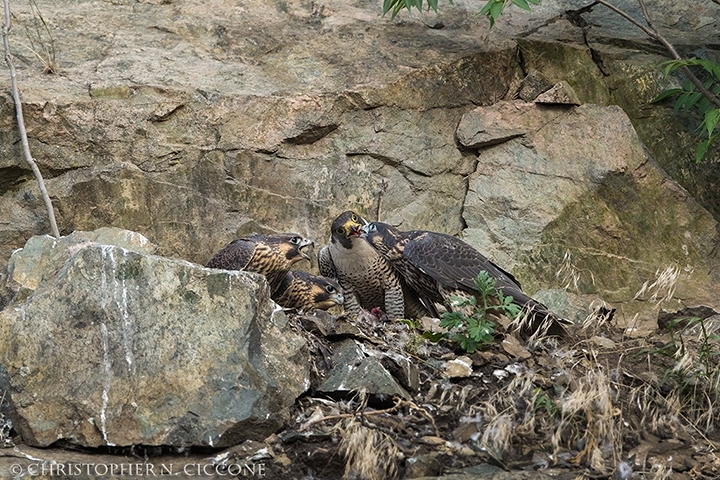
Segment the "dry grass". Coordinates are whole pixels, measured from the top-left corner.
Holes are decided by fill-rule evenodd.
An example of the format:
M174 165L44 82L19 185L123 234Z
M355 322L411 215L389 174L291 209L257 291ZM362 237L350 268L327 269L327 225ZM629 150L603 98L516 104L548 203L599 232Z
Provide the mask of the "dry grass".
M572 286L573 291L580 291L579 285L583 277L583 274L589 276L591 284L595 286L595 278L592 271L580 269L572 262L572 255L570 251L566 250L560 267L554 276L564 285L563 289L568 290Z
M634 298L636 300L648 294L650 295L648 301L654 303L660 303L672 299L675 292L677 282L681 269L677 266L670 266L661 271L657 270L655 274L656 278L651 284L649 280L644 283L641 288L636 294Z
M35 0L29 0L29 4L32 17L30 21L31 26L25 26L26 37L29 44L22 44L43 64L43 73L56 74L59 70L59 65L56 58L55 46L55 42L48 24L45 20Z
M613 468L620 460L622 449L622 410L615 404L616 393L606 373L600 368L587 369L584 375L575 379L576 385L574 390L566 392L558 401L562 414L551 440L556 453L574 446L582 446L581 450L572 461L578 464L584 460L593 470L604 473Z
M344 422L339 448L339 452L346 460L344 479L349 480L378 480L393 479L397 477L398 469L399 450L393 438L381 431L362 425L359 419L355 417Z

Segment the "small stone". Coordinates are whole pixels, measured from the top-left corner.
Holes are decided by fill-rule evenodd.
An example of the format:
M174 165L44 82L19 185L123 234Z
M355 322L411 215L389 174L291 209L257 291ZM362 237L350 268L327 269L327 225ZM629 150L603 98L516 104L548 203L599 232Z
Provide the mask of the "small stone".
M453 432L453 438L457 441L462 443L466 442L470 440L476 435L480 432L479 427L479 423L474 421L468 422L461 422L457 428Z
M425 21L425 25L432 29L441 29L445 27L443 21L436 18L432 18L432 19Z
M440 437L434 436L423 436L418 440L422 443L429 445L443 445L447 442L446 441Z
M530 358L532 355L529 351L522 346L518 340L514 336L508 335L503 340L501 344L503 350L511 356L517 359L521 360Z
M414 478L433 477L439 475L441 472L441 464L437 458L438 454L437 452L432 452L432 453L410 457L406 459L406 465L405 478L411 479Z
M599 336L592 336L587 342L591 344L601 348L608 349L614 349L616 346L616 342L608 338Z
M505 370L504 370L497 369L493 371L493 375L500 380L501 380L508 377L509 375L509 373Z
M581 103L577 95L569 84L565 81L561 81L553 86L551 89L539 95L534 102L540 104L557 104L580 105Z
M449 378L465 378L470 376L473 372L472 367L472 361L470 358L463 356L449 361L446 363L445 370L445 375Z
M536 70L535 69L531 69L523 80L522 85L518 93L518 97L523 100L529 102L533 101L541 94L552 88L553 84L545 77Z

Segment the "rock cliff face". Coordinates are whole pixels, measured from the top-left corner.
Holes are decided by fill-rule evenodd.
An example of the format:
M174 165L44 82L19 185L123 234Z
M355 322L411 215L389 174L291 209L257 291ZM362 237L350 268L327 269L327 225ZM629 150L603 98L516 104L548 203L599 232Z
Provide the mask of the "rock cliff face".
M515 272L526 285L546 288L568 284L555 275L567 250L588 278L605 276L593 260L580 264L577 258L612 258L634 241L662 240L628 257L627 265L644 265L640 274L616 276L607 286L579 281L578 293L624 292L611 300L626 303L655 273L675 264L690 277L701 275L700 290L715 280L717 225L678 188L672 196L663 189L646 192L637 179L653 178L656 186L672 183L643 155L626 118L613 107L572 109L565 124L562 115L545 118L563 132L514 126L525 133L500 145L482 148L457 142L456 127L467 112L521 95L525 74L534 69L551 84L566 80L580 103L619 104L628 112L642 138L663 165L673 167L677 158L690 156L694 140L684 123L643 102L674 81L659 77L656 67L665 52L644 40L641 33L588 1L547 2L530 14L511 10L492 32L476 14L481 2L442 9L441 14L403 14L394 22L382 18L375 2L321 4L300 1L187 3L119 0L110 2L38 2L39 10L49 27L60 74L47 76L34 56L18 47L26 34L43 33L27 6L17 4L12 35L32 150L46 176L63 234L111 225L141 232L158 245L158 253L202 264L231 238L254 231L297 231L323 244L333 217L348 207L403 226L460 234ZM48 230L41 200L20 152L11 100L6 96L0 107L0 257L5 259L31 236ZM670 2L658 6L659 24L683 50L716 53L718 6L710 1L692 9ZM703 166L678 167L679 177L705 207L716 208L716 192L698 179L717 176L714 152ZM516 156L528 154L539 167L526 176L513 166ZM619 123L623 137L607 138L620 130L604 131L584 122ZM625 240L608 242L577 233L579 229ZM684 228L672 233L670 225L694 225L688 245ZM588 225L557 223L584 214ZM533 143L547 145L547 152L533 159ZM622 215L616 210L642 206L641 212ZM634 158L617 164L626 149ZM691 298L719 298L710 291ZM686 263L684 245L690 258L711 257ZM657 212L653 206L660 198L667 201ZM566 165L573 179L561 179ZM662 224L663 236L652 234ZM633 1L620 2L632 11ZM547 252L550 237L556 246Z

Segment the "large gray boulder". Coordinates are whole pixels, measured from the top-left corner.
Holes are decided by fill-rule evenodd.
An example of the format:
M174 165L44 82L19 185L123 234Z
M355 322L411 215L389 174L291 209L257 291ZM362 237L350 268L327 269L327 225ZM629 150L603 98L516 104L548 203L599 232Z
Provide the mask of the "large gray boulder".
M117 229L104 229L100 232L80 233L56 240L47 236L31 238L23 249L13 253L5 274L5 289L16 294L0 315L0 380L10 402L13 423L27 445L46 446L61 439L87 447L115 445L225 446L272 433L283 424L296 397L309 387L309 366L304 340L289 329L285 315L270 301L267 283L261 275L210 269L181 260L166 258L145 253L151 247L141 235Z

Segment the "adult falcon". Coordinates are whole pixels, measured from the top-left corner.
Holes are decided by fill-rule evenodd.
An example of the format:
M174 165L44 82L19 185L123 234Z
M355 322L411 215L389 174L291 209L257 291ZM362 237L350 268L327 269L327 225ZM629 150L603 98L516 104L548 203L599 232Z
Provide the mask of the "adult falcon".
M292 270L286 273L278 289L272 297L275 302L285 308L292 308L311 313L314 309L326 310L334 306L344 304L343 290L335 280L322 276L313 275L306 272Z
M271 294L275 293L293 264L303 259L311 259L302 249L313 245L312 241L294 233L281 233L279 234L255 234L242 238L236 239L217 252L207 264L206 267L230 270L241 270L259 273L265 276L270 286Z
M551 313L546 306L526 295L513 275L502 269L465 242L450 235L434 232L417 230L403 232L388 224L380 222L374 222L363 226L361 236L391 263L411 288L417 291L423 302L437 315L434 303L443 304L448 310L452 310L450 296L465 296L478 293L473 279L483 270L496 280L496 288L506 296L512 296L514 304L524 308L529 314L532 324L528 330L537 329L539 322L547 318L551 321L547 333L554 335L561 335L567 332L561 324L569 322Z
M345 294L344 312L355 318L362 309L369 310L380 307L391 319L404 318L419 318L430 313L422 304L417 296L384 258L363 239L358 237L361 232L360 228L369 222L353 211L346 211L338 216L331 225L331 234L328 245L318 251L318 262L321 275L337 279Z

